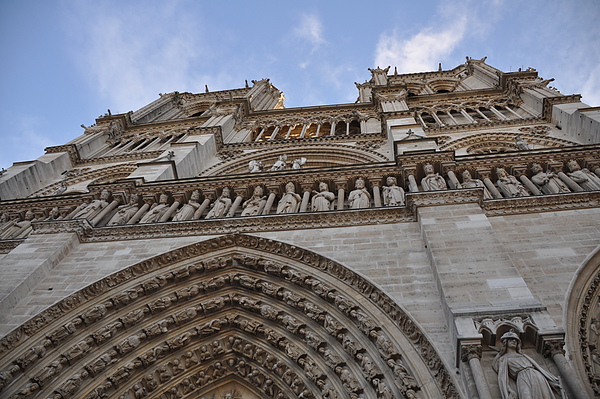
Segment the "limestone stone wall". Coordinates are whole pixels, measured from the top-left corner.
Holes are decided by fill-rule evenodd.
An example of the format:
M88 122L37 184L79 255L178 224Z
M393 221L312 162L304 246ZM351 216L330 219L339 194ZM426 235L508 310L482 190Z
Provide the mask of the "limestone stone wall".
M600 244L600 208L590 209L538 213L490 218L490 222L519 272L536 298L545 305L557 325L564 328L564 307L568 288L578 269L584 261Z

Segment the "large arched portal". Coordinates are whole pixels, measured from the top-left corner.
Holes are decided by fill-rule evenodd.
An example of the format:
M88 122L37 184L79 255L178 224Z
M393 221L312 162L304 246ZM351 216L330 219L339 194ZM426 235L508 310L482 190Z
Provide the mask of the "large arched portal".
M2 339L0 363L2 398L81 398L251 398L425 398L458 397L454 382L433 347L410 317L384 293L361 276L339 264L309 251L276 241L244 235L229 235L198 243L157 256L111 275L61 301Z

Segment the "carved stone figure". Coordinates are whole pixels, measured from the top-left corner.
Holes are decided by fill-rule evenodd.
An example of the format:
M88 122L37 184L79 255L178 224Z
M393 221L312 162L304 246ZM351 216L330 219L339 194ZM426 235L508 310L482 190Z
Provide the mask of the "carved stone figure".
M355 190L351 191L348 197L349 207L352 209L368 208L370 206L371 196L365 187L365 183L362 178L358 178L355 182Z
M552 399L556 398L554 392L561 394L562 389L559 379L542 368L531 358L521 352L521 341L518 335L513 331L505 333L501 338L502 344L502 349L495 358L493 364L493 368L498 374L498 383L503 399Z
M387 186L383 186L383 201L385 206L397 206L404 205L404 191L401 187L397 186L397 180L394 176L389 176L386 180Z
M199 199L200 201L200 194L198 190L194 190L191 195L190 199L187 204L186 204L177 211L172 220L175 221L180 221L189 220L193 219L194 213L200 206Z
M292 163L291 169L295 169L296 170L301 169L303 165L307 162L307 159L303 157L301 157L301 158L293 160Z
M158 222L160 219L169 208L168 201L168 195L164 193L160 195L159 204L155 204L142 218L139 223L143 224L144 223L149 223Z
M475 188L480 187L484 189L484 199L492 199L493 197L483 182L479 179L474 179L471 174L469 170L464 170L462 173L463 180L462 185L463 188Z
M47 221L54 220L58 220L60 217L60 211L58 207L53 207L49 212L48 216L46 219ZM1 228L0 226L0 230L1 232Z
M526 190L524 186L513 176L508 174L504 168L496 168L497 179L497 184L499 189L505 197L513 197L528 196L529 194Z
M335 198L335 194L329 191L327 183L323 182L319 182L319 192L313 190L312 205L312 211L326 211L331 210L331 206L332 202Z
M255 173L262 172L264 165L262 162L263 161L251 160L248 165L249 173Z
M92 201L86 206L78 212L73 216L74 219L81 218L91 219L100 213L108 204L108 200L110 196L110 192L107 190L103 190L101 193L100 198Z
M426 175L421 181L421 184L424 191L446 190L447 188L446 182L442 176L435 172L432 164L427 163L422 167Z
M132 194L130 197L130 202L127 204L119 206L116 213L112 216L107 225L119 225L127 223L135 214L139 210L138 199L138 195Z
M537 185L543 193L547 194L566 193L570 192L569 188L566 185L557 175L549 170L544 172L542 166L536 163L533 163L531 169L534 174L531 179L533 183Z
M287 155L283 154L278 157L278 159L272 166L269 170L270 171L278 171L286 169L286 167Z
M230 198L230 190L228 187L224 187L221 195L212 205L212 207L208 213L205 218L208 219L223 217L227 214L232 202Z
M295 186L293 182L290 182L285 185L286 193L282 197L278 204L277 209L277 214L289 213L293 213L297 212L300 205L302 199L295 191Z
M525 150L530 150L532 149L530 145L519 136L516 136L515 139L515 143L518 149L522 151Z
M571 160L567 163L570 173L567 173L569 177L582 187L583 189L591 191L592 190L600 190L600 178L586 168L581 168L577 161Z
M242 207L244 208L240 216L249 216L260 215L262 212L266 203L266 198L263 194L263 190L261 186L256 186L253 193L252 197L243 203Z

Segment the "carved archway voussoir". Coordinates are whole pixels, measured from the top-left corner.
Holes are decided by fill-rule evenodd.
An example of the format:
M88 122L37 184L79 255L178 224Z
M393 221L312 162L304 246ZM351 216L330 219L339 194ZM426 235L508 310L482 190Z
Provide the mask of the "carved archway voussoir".
M424 388L426 395L458 396L451 378L431 344L410 317L391 299L363 277L339 264L310 251L277 241L245 235L227 235L190 245L152 258L110 275L51 307L2 339L0 370L3 374L3 394L31 390L32 397L45 397L53 393L64 398L85 394L93 399L96 391L113 398L127 391L131 398L144 385L133 386L151 367L157 377L156 367L166 367L173 372L175 364L181 364L190 348L200 348L225 334L249 337L248 341L285 360L290 370L301 377L302 390L325 392L329 389L350 394L359 390L367 397L374 397L376 390L388 389L395 397ZM263 393L273 391L279 378L272 369L267 375L273 382L273 387L260 385ZM235 350L231 342L222 356L248 357ZM309 368L326 370L321 378L311 378ZM100 373L108 378L98 385L96 376ZM314 366L306 366L305 357L313 358ZM176 385L178 395L189 389ZM301 390L287 382L286 389ZM186 367L182 375L195 374ZM429 386L432 378L438 387Z

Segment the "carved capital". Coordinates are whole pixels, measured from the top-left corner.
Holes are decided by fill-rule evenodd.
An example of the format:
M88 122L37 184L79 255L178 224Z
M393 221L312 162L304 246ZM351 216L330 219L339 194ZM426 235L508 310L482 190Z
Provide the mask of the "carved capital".
M514 165L511 170L511 172L515 177L519 178L521 175L526 174L527 169L527 165Z
M462 345L461 348L461 360L464 362L468 362L471 358L476 358L480 360L482 356L482 346L479 344L471 344L467 345Z
M560 354L565 355L564 347L565 343L562 338L552 338L550 339L544 339L542 352L544 357L548 357L553 356Z

